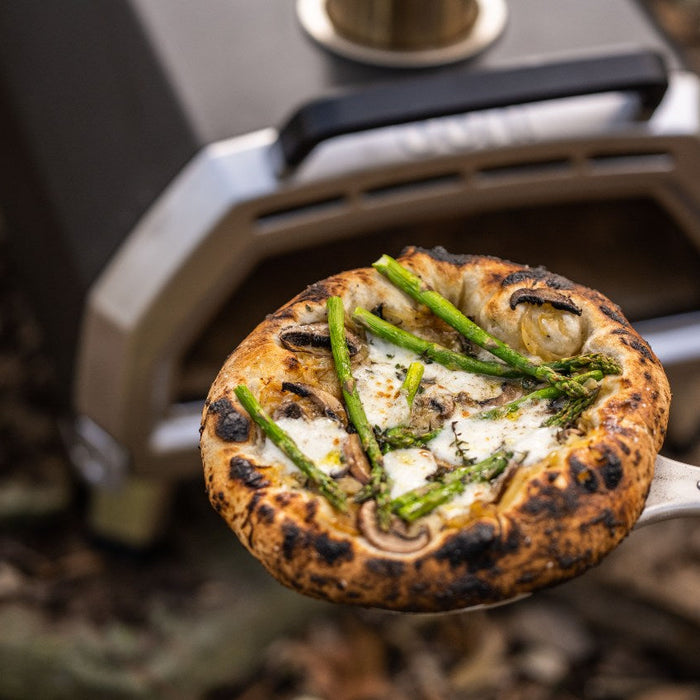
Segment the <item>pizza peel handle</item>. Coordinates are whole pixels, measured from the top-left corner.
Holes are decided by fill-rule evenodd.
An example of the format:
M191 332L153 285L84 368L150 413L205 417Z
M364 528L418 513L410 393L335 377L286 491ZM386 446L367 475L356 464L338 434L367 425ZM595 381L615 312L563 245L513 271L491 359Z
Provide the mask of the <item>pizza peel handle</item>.
M644 509L635 526L640 527L673 518L688 516L700 516L700 466L695 466L676 461L659 455L656 460L654 476Z

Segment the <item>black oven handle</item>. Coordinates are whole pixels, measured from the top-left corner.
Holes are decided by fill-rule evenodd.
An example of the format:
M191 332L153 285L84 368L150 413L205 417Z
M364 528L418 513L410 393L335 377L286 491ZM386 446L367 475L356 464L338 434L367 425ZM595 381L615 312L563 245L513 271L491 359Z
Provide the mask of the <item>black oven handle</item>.
M371 129L473 111L560 98L616 91L635 91L639 93L644 107L651 111L660 102L668 86L668 75L663 59L658 53L648 50L640 50L610 56L573 59L561 62L475 72L453 71L432 76L379 85L315 100L300 107L280 130L279 141L286 165L292 167L299 165L315 146L329 138Z

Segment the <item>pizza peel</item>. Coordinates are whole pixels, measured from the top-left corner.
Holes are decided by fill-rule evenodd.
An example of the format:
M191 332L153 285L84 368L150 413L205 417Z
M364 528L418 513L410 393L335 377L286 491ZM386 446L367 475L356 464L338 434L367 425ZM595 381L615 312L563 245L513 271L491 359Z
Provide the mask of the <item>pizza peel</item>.
M680 462L660 455L656 458L654 475L644 509L636 523L635 528L641 527L668 519L687 516L700 516L700 467Z
M700 466L691 465L658 454L656 459L654 475L644 508L634 527L635 529L673 518L692 516L700 516ZM529 597L532 593L524 593L493 604L482 604L451 611L444 614L472 611L492 608L510 604Z

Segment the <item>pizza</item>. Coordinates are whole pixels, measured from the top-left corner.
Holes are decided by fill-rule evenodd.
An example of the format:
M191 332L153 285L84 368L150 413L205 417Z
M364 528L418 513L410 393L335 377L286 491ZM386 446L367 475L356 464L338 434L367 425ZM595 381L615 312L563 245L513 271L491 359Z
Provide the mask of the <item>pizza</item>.
M343 272L312 285L259 324L226 361L211 388L203 409L200 444L208 499L246 547L282 583L302 593L335 602L404 611L436 612L497 603L570 579L596 564L628 534L643 508L667 424L670 394L664 371L646 342L635 332L616 305L600 293L551 272L490 257L410 247L397 259L385 255L370 267Z

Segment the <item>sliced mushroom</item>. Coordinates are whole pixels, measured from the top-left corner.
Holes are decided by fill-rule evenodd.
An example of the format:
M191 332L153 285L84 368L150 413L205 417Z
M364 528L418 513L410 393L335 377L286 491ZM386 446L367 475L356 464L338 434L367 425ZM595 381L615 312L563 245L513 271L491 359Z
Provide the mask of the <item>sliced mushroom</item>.
M572 313L578 316L582 315L582 310L566 295L552 289L546 288L532 289L534 288L519 288L512 293L510 299L510 308L513 309L520 303L526 303L541 306L546 303L550 304L553 308Z
M300 397L309 399L319 412L319 414L337 421L347 427L347 415L340 401L334 396L318 387L303 383L283 382L282 387L283 391L288 391Z
M390 528L386 533L378 526L376 501L366 501L361 507L358 514L358 528L365 538L374 546L385 551L400 554L407 554L416 552L427 546L430 540L430 534L427 527L421 527L417 532L412 533L403 521L398 518L392 518Z
M369 483L370 477L370 467L368 459L363 449L359 435L355 433L351 433L343 443L342 448L342 452L350 474L358 481L363 484Z
M296 400L286 399L276 407L272 415L273 419L277 420L281 418L299 419L305 417L305 414L300 403Z
M517 398L521 393L517 385L509 382L503 382L501 393L494 397L481 401L476 402L482 408L501 406Z
M411 415L409 423L409 427L419 433L429 432L442 426L447 418L451 416L455 409L455 399L450 395L428 390L421 394L417 395L412 406Z
M279 334L279 339L283 346L289 350L314 353L321 353L330 352L331 348L329 329L327 323L319 322L308 324L300 324L282 329ZM351 357L357 354L363 345L358 336L346 329L346 339L349 352Z

